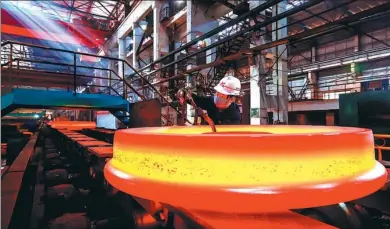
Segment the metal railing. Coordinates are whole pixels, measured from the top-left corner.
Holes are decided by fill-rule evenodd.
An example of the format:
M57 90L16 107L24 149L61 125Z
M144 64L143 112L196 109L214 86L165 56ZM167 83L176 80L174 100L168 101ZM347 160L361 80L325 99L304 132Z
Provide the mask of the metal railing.
M117 95L122 97L130 102L135 102L138 100L144 100L157 98L166 106L170 106L179 116L182 113L170 103L149 80L144 77L125 60L114 58L79 52L23 43L14 41L6 41L1 44L2 51L1 60L2 70L20 71L26 70L45 73L54 74L58 77L73 77L72 84L67 86L72 88L75 94L86 88L104 88L94 93L104 93ZM24 49L29 49L29 57L18 56L16 47L20 48L22 45ZM129 71L137 76L138 81L131 82L128 77L125 81L123 79ZM139 79L143 84L148 86L148 92L139 89ZM114 65L121 66L121 73L114 69ZM164 117L168 123L173 123L168 118ZM96 83L99 79L100 83Z
M340 94L344 94L351 93L368 91L373 90L389 90L390 88L368 88L362 87L361 83L366 82L386 79L390 79L387 75L384 77L371 77L366 79L370 81L351 80L341 79L337 79L333 82L318 83L316 84L310 83L306 80L302 85L293 86L295 85L288 85L286 91L289 95L289 101L294 101L317 100L325 100L338 99ZM267 95L277 95L276 90L281 90L282 85L277 86L276 84L270 84L266 85L266 89Z
M380 139L384 142L380 145L375 144L375 149L376 149L378 153L377 158L378 161L383 161L383 151L390 151L390 146L386 146L386 139L389 139L390 141L390 135L382 134L374 134L374 138L376 139Z
M385 47L373 49L363 51L353 52L347 55L342 56L334 58L330 58L322 61L309 62L305 64L297 66L290 66L289 75L295 75L300 74L311 71L319 70L328 69L336 67L341 67L347 64L363 62L370 61L383 58L390 56L390 49Z
M380 139L382 140L382 144L381 145L375 144L375 147L374 147L377 153L377 160L386 166L386 164L389 164L389 161L384 161L383 158L383 151L385 151L390 152L390 147L385 145L387 145L386 139L389 139L390 141L390 135L384 134L374 134L374 139L376 140ZM388 190L390 187L388 184L389 184L389 180L387 183L387 185L385 185L380 189L383 191Z

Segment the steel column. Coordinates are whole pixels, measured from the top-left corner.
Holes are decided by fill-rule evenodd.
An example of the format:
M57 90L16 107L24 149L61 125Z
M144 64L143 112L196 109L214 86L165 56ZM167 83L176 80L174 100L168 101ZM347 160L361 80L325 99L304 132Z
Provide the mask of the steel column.
M74 56L74 60L73 64L74 68L73 70L74 84L74 89L73 87L74 91L74 94L76 94L76 87L77 89L76 80L77 75L76 68L76 63L77 65L76 61L77 62L76 58L76 54L72 55Z

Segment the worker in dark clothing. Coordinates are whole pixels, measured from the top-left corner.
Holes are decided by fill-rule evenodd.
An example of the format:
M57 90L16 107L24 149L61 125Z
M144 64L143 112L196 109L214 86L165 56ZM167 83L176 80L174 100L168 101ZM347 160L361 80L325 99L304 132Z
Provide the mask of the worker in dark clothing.
M207 111L208 116L212 119L215 125L233 125L241 123L241 115L239 107L236 103L236 97L240 95L241 88L241 84L240 80L233 76L229 76L223 78L215 88L216 92L214 96L199 96L194 94L187 90L179 90L177 96L181 102L188 101L189 95L186 93L190 93L195 104L200 108Z

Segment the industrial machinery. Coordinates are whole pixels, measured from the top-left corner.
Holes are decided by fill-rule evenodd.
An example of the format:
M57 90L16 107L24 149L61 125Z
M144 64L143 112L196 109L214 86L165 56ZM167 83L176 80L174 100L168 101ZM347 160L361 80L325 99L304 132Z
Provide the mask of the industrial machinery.
M339 102L339 115L340 125L343 126L360 127L372 129L375 134L390 134L390 90L383 90L379 91L369 91L356 93L344 94L340 95Z

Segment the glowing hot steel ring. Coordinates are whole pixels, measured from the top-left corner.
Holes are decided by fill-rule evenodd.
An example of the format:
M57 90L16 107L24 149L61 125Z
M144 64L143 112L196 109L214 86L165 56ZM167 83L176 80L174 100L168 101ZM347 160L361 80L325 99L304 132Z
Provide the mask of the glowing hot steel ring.
M114 140L114 155L112 160L105 165L105 176L108 182L118 189L131 195L192 210L245 213L283 211L289 209L306 208L332 204L360 198L376 191L386 182L386 171L382 165L375 161L373 137L371 130L355 128L300 126L218 126L218 133L211 133L208 126L194 126L192 127L143 128L117 131Z

